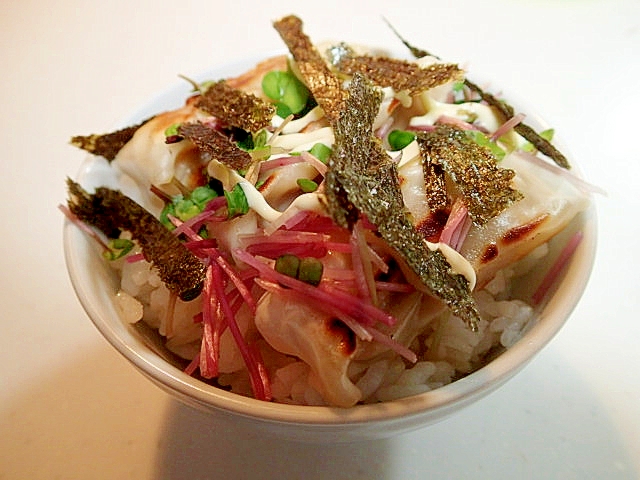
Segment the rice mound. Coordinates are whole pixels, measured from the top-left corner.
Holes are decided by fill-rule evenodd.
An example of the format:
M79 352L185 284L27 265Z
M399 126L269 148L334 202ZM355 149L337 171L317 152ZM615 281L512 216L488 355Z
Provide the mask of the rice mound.
M471 331L464 321L452 315L448 310L433 318L409 347L418 354L418 363L411 364L389 350L370 359L352 361L347 372L349 378L362 393L362 403L384 402L422 393L444 386L476 370L501 351L514 345L534 322L534 309L523 300L512 298L513 288L548 252L548 244L543 244L517 263L497 273L494 279L474 294L481 316L477 332ZM120 288L115 298L116 304L125 321L133 324L141 321L159 333L166 348L183 359L190 360L199 354L202 332L200 324L193 321L201 306L199 301L184 302L177 298L172 315L168 315L169 292L149 263L144 261L128 262L123 259L112 263L120 276ZM306 363L276 351L260 338L258 345L270 376L273 400L280 403L303 405L327 405L320 393L313 373ZM235 393L252 397L250 380L241 356L228 330L221 337L220 372L216 384ZM243 316L241 309L238 319L243 334L258 335L247 311Z

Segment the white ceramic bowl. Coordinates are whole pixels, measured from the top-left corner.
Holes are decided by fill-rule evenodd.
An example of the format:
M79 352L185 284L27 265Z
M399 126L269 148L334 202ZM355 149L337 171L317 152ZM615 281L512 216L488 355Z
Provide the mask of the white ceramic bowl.
M324 407L295 406L264 402L231 393L204 383L187 375L169 361L157 339L151 334L122 321L112 300L118 284L113 272L105 263L93 242L68 221L64 228L64 247L67 266L72 283L80 302L97 328L111 344L140 371L164 390L189 405L208 412L230 416L241 426L301 440L314 441L345 441L388 436L429 425L450 415L490 393L522 369L556 334L568 318L584 291L594 260L597 233L595 213L592 208L580 216L575 227L583 230L584 236L552 298L539 313L535 326L518 342L481 369L451 384L429 392L395 401L354 407L348 409ZM98 158L86 159L76 179L87 187L102 185L117 186L118 180L106 162ZM134 116L132 122L164 109L178 107L185 97L188 87L180 85L158 97ZM203 78L218 78L239 73L255 64L254 58L209 73Z

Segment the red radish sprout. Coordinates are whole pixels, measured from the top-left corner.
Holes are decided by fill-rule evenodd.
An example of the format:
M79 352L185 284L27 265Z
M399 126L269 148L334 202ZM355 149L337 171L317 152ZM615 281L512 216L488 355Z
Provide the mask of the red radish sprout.
M214 291L220 305L226 323L233 336L247 367L249 374L253 391L255 398L262 400L270 400L270 389L268 378L263 373L267 370L263 367L260 367L257 360L250 350L249 346L243 336L235 319L235 315L226 298L224 280L222 276L223 271L219 264L211 264L209 267L212 273Z
M417 363L417 356L413 351L394 340L390 337L377 330L374 328L365 325L365 329L372 335L373 340L388 347L412 363Z
M583 237L583 231L578 231L571 237L560 253L558 257L545 276L537 289L532 296L532 304L535 306L541 304L546 297L550 289L559 277L562 271L571 259L577 248L581 242Z
M235 254L237 258L257 270L263 279L283 285L306 295L308 299L331 304L337 309L347 315L351 316L362 323L371 325L375 322L380 322L389 325L395 325L396 319L392 316L359 298L337 289L326 286L315 287L299 280L280 273L243 250L236 250Z
M435 126L426 124L424 125L411 125L407 126L406 130L408 131L425 132L430 132L435 130Z
M445 243L453 248L460 236L460 229L463 228L468 214L468 209L461 198L457 198L454 202L452 208L446 223L439 237L439 242Z
M323 176L325 176L327 171L327 165L325 164L316 157L308 152L304 151L299 155L303 160L311 165Z
M498 140L502 136L519 124L523 121L526 116L522 113L518 113L499 126L490 137L490 140L494 142Z
M304 160L299 156L284 156L277 158L273 159L264 161L260 163L260 173L264 173L281 167L299 163L302 163Z
M219 308L218 298L214 295L213 278L213 266L209 265L206 271L205 280L202 293L202 310L203 332L200 353L200 373L205 378L212 378L217 377L218 372L220 345L220 324L218 312Z
M282 255L287 254L295 255L301 257L323 258L328 253L328 249L321 243L309 243L305 244L295 243L267 242L253 244L247 247L246 251L255 256L256 255L274 259Z
M173 329L174 321L174 317L176 302L178 297L176 293L170 292L167 304L165 315L165 338L171 338L174 334L174 327Z
M479 127L468 122L466 122L456 117L449 116L445 115L440 115L435 123L448 125L453 126L459 128L463 130L474 130L478 131L481 130Z
M134 263L145 260L143 253L134 253L136 254L131 254L127 256L126 255L125 261L128 263Z
M566 169L546 161L536 155L523 151L518 151L518 153L521 157L537 166L545 169L548 171L561 176L573 184L577 188L583 192L588 193L593 193L607 196L607 192L603 189L595 185L589 183L581 179Z
M374 305L378 305L377 293L375 287L375 279L371 261L369 257L369 249L364 238L359 221L353 226L350 242L352 249L352 265L355 275L355 279L356 287L360 296Z
M275 283L258 278L255 283L266 291L278 294L295 301L306 304L329 315L334 316L342 321L362 340L371 341L373 338L360 322L343 312L338 308L331 304L320 301L310 301L307 296L293 289L287 289Z
M82 231L88 235L89 237L93 239L106 251L110 250L109 247L96 231L90 227L84 222L79 219L75 214L71 212L67 206L63 205L59 205L58 207L61 212L75 225Z

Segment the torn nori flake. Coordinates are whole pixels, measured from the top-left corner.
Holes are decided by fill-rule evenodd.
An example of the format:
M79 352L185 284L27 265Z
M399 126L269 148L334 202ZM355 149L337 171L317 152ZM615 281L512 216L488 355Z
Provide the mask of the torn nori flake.
M431 56L435 58L440 58L436 56L425 50L420 49L412 45L400 35L398 31L392 26L390 22L385 19L384 20L392 31L398 38L407 48L415 58L420 58L428 56Z
M434 162L432 158L423 155L423 171L425 183L427 202L429 209L433 211L445 209L448 203L448 198L446 190L446 179L445 172L441 165L436 162Z
M556 164L566 169L572 168L567 158L547 140L541 136L531 127L523 123L519 123L513 129L532 144L542 153L553 160ZM478 93L485 102L500 112L503 115L505 122L514 116L514 109L507 103L486 92L476 84L465 78L464 83L469 89ZM410 51L414 57L419 58L426 56L438 57L426 51L413 46L398 33L388 21L387 23L393 32Z
M423 237L415 228L409 219L403 201L396 167L384 150L380 140L373 135L372 126L382 100L382 93L372 87L361 74L356 73L353 78L345 108L334 128L336 140L326 176L326 192L328 207L335 221L342 226L349 226L359 211L376 225L382 238L401 255L408 266L418 277L430 293L440 299L458 316L467 322L472 330L476 331L479 313L469 290L469 284L464 276L450 273L451 266L439 250L430 250Z
M392 87L396 92L407 91L412 95L416 94L454 80L463 79L463 71L453 64L436 63L425 67L421 67L414 63L392 58L384 57L361 56L355 57L343 56L338 65L339 70L350 75L359 72L363 74L375 84L384 87Z
M231 87L223 80L211 85L198 100L197 107L218 118L230 126L239 128L254 133L270 125L272 119L276 112L276 108L272 105L253 95Z
M523 123L520 123L514 127L515 131L536 147L539 151L553 160L558 165L566 169L571 169L570 164L566 157L547 140L541 136L531 127ZM465 84L470 90L477 92L485 102L499 111L506 121L514 116L514 110L512 106L490 94L486 92L477 85L469 80L465 80Z
M139 124L131 126L106 134L94 134L83 136L76 136L72 137L70 143L74 146L89 152L95 155L103 157L110 161L112 161L125 144L130 140L138 129L146 123L148 119Z
M223 133L200 122L195 122L191 123L184 123L178 127L178 135L187 139L194 143L199 150L203 160L208 160L215 159L235 170L244 170L252 163L252 159L249 153L241 149Z
M152 263L157 270L161 279L170 291L177 294L183 301L191 300L198 296L202 288L205 275L205 265L184 246L180 240L165 227L150 213L134 201L117 190L102 187L96 189L94 194L90 194L77 183L68 178L67 182L69 194L68 208L82 221L96 227L108 236L119 230L128 231L141 247L146 260Z
M463 197L472 219L475 223L481 225L497 215L512 203L521 199L523 195L511 187L511 182L516 173L512 170L498 167L495 157L489 149L479 145L470 139L464 131L447 125L437 125L434 131L418 133L416 137L426 164L439 164L456 185Z
M309 89L318 105L323 109L328 119L333 123L337 120L347 96L347 92L342 88L340 80L330 71L322 57L316 49L309 38L302 30L302 22L297 16L288 16L275 22L274 26L287 46L294 59L306 85Z

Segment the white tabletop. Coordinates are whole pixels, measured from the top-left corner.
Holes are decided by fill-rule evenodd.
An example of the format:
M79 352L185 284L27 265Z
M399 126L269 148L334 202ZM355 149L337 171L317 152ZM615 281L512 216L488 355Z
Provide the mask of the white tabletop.
M0 227L2 323L0 330L0 479L137 478L264 478L398 479L483 478L631 479L640 476L640 295L637 288L640 157L638 118L640 111L640 2L636 0L536 0L353 2L326 0L320 2L250 1L244 2L116 0L108 2L63 1L55 2L5 2L0 23L0 131L3 171L0 175L0 192L5 217ZM108 130L156 94L179 82L177 74L193 75L234 59L283 47L270 22L291 12L301 16L312 39L331 38L398 48L397 42L382 20L383 15L411 42L497 81L538 109L564 140L589 181L607 190L608 196L598 196L599 250L590 285L564 329L522 373L485 399L440 423L396 438L346 445L307 445L267 438L182 406L135 371L97 332L77 302L66 273L61 244L62 216L55 207L65 201L65 176L74 176L85 155L68 145L69 136Z

